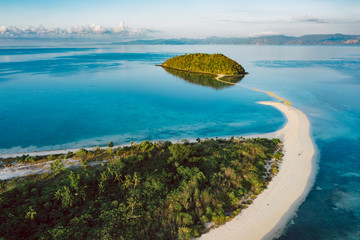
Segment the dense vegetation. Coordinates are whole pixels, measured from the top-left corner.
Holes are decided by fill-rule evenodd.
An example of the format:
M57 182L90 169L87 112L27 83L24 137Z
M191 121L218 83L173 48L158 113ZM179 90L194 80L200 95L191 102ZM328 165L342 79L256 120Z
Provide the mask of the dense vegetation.
M212 54L197 53L193 54L187 54L180 56L176 56L165 61L162 65L163 67L167 67L185 71L205 73L216 74L216 75L220 74L229 75L240 75L245 74L244 68L239 64L233 60L227 57L222 54Z
M226 82L232 83L236 83L242 80L244 76L231 76L221 78L222 81L217 81L214 75L198 73L183 71L178 70L171 68L164 68L167 72L184 80L188 82L217 89L221 89L233 86L235 85L229 84Z
M277 172L278 164L282 157L280 140L276 139L231 139L227 140L223 139L209 139L193 143L173 144L169 142L152 143L147 141L120 148L103 150L98 148L91 151L81 149L77 152L69 155L82 161L83 166L64 169L59 158L52 163L53 172L0 182L0 238L11 239L187 239L198 236L205 230L204 223L211 222L221 224L237 214L251 202L253 198L263 190L273 175ZM91 159L105 159L109 162L93 166L86 164ZM266 171L266 166L270 166L270 171Z

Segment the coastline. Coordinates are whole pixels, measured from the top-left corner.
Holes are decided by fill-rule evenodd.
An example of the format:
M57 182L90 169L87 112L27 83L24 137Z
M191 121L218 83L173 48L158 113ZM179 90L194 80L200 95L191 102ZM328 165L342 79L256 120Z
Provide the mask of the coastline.
M256 135L255 137L273 137L280 138L284 144L284 158L279 172L272 180L269 184L267 189L257 196L252 205L251 205L236 217L218 228L213 229L199 238L203 240L238 239L256 240L261 239L271 239L280 236L287 223L293 216L296 210L306 197L312 186L316 175L316 160L315 148L310 135L310 124L305 114L299 110L284 103L269 101L258 103L266 105L274 107L281 111L286 117L288 121L283 128L273 133Z
M172 69L185 72L194 73L204 74L216 76L221 78L222 77L226 76L229 77L235 77L244 76L250 73L246 72L244 72L240 74L236 75L217 74L213 73L198 71L191 71L177 68L171 67L170 67L162 64L160 65L156 65L154 66L159 66L165 68Z
M280 235L288 222L293 216L296 210L306 197L312 186L315 179L317 165L316 164L315 147L310 136L310 124L305 114L299 110L289 105L288 101L275 95L274 93L263 91L276 98L284 103L269 101L257 103L270 106L277 108L288 120L281 129L275 132L263 134L248 135L243 137L250 138L256 137L273 138L278 138L282 140L284 144L284 158L279 173L272 179L267 188L260 194L248 208L243 210L240 214L230 221L219 227L211 230L207 233L202 235L199 239L272 239ZM71 149L55 150L13 154L1 154L0 158L5 158L19 156L26 154L33 156L37 155L64 154L69 151L76 152L79 148ZM116 148L123 145L119 145L111 148ZM105 150L106 146L101 148ZM90 147L85 149L93 149Z

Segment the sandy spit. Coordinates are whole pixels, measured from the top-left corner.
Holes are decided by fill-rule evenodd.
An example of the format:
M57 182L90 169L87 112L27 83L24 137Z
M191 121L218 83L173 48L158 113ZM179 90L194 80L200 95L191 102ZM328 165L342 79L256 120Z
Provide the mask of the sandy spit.
M219 240L224 239L229 240L233 239L240 240L246 240L273 239L281 234L286 224L293 216L295 212L306 197L312 186L315 178L316 173L315 148L310 135L310 124L308 119L304 113L297 109L286 104L277 102L268 101L266 102L259 102L260 104L272 106L281 111L286 117L288 121L284 127L278 131L270 134L257 135L256 137L273 137L280 138L284 144L284 158L279 173L272 180L269 184L267 189L262 192L247 209L243 210L241 214L225 224L201 236L200 240Z
M282 112L287 119L287 122L283 128L278 131L272 133L244 136L250 138L255 137L280 138L284 143L284 158L278 175L274 177L269 184L267 189L260 194L247 209L243 210L241 214L225 224L201 236L200 240L215 239L213 240L230 239L248 240L257 239L273 239L281 234L285 226L306 197L312 186L315 178L317 165L316 164L315 147L310 136L310 124L305 114L299 110L289 105L289 102L280 98L284 103L268 101L259 103L264 105L268 105L276 108ZM53 154L64 154L69 151L76 152L78 148L70 149L46 151L26 153L1 154L0 158L6 158L20 156L27 153L31 156L41 156ZM13 169L6 174L14 177ZM113 146L114 148L125 145ZM41 172L41 168L36 170ZM92 148L86 148L88 151ZM172 142L180 142L175 140ZM107 147L100 147L104 149Z

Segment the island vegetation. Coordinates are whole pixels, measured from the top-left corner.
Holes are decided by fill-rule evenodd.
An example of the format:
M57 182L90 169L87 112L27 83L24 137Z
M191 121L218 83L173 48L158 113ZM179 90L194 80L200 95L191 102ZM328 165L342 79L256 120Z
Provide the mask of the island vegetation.
M52 156L51 172L7 180L0 181L0 239L155 239L188 239L199 236L213 226L221 224L240 213L261 192L276 173L282 158L282 143L277 139L256 138L252 139L237 138L223 139L216 138L179 143L145 141L140 144L133 143L129 146L103 149L97 148L90 150L81 149L74 153ZM62 161L67 158L79 159L83 167L73 167L65 169ZM19 157L19 161L26 159L26 157Z
M167 68L171 68L179 70L192 72L203 73L218 75L228 75L233 76L246 74L246 73L243 67L235 61L229 58L222 54L213 54L197 53L192 54L187 54L179 56L176 56L166 60L161 66Z

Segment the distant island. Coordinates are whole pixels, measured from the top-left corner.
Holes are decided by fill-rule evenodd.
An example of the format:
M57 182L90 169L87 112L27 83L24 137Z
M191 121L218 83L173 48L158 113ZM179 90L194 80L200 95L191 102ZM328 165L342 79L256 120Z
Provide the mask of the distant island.
M197 73L201 73L217 75L221 77L226 76L236 76L243 75L247 74L242 66L235 61L229 58L222 54L216 53L218 54L193 53L195 54L187 54L179 56L176 56L166 60L161 66L166 68L170 68L178 70L192 72Z
M244 37L246 38L236 37L225 38L223 37L211 37L199 39L191 38L183 38L161 39L142 40L138 40L123 42L115 42L110 44L117 45L360 45L360 35L347 35L336 33L338 34L316 34L300 36L299 37L282 35L263 36L255 37Z

